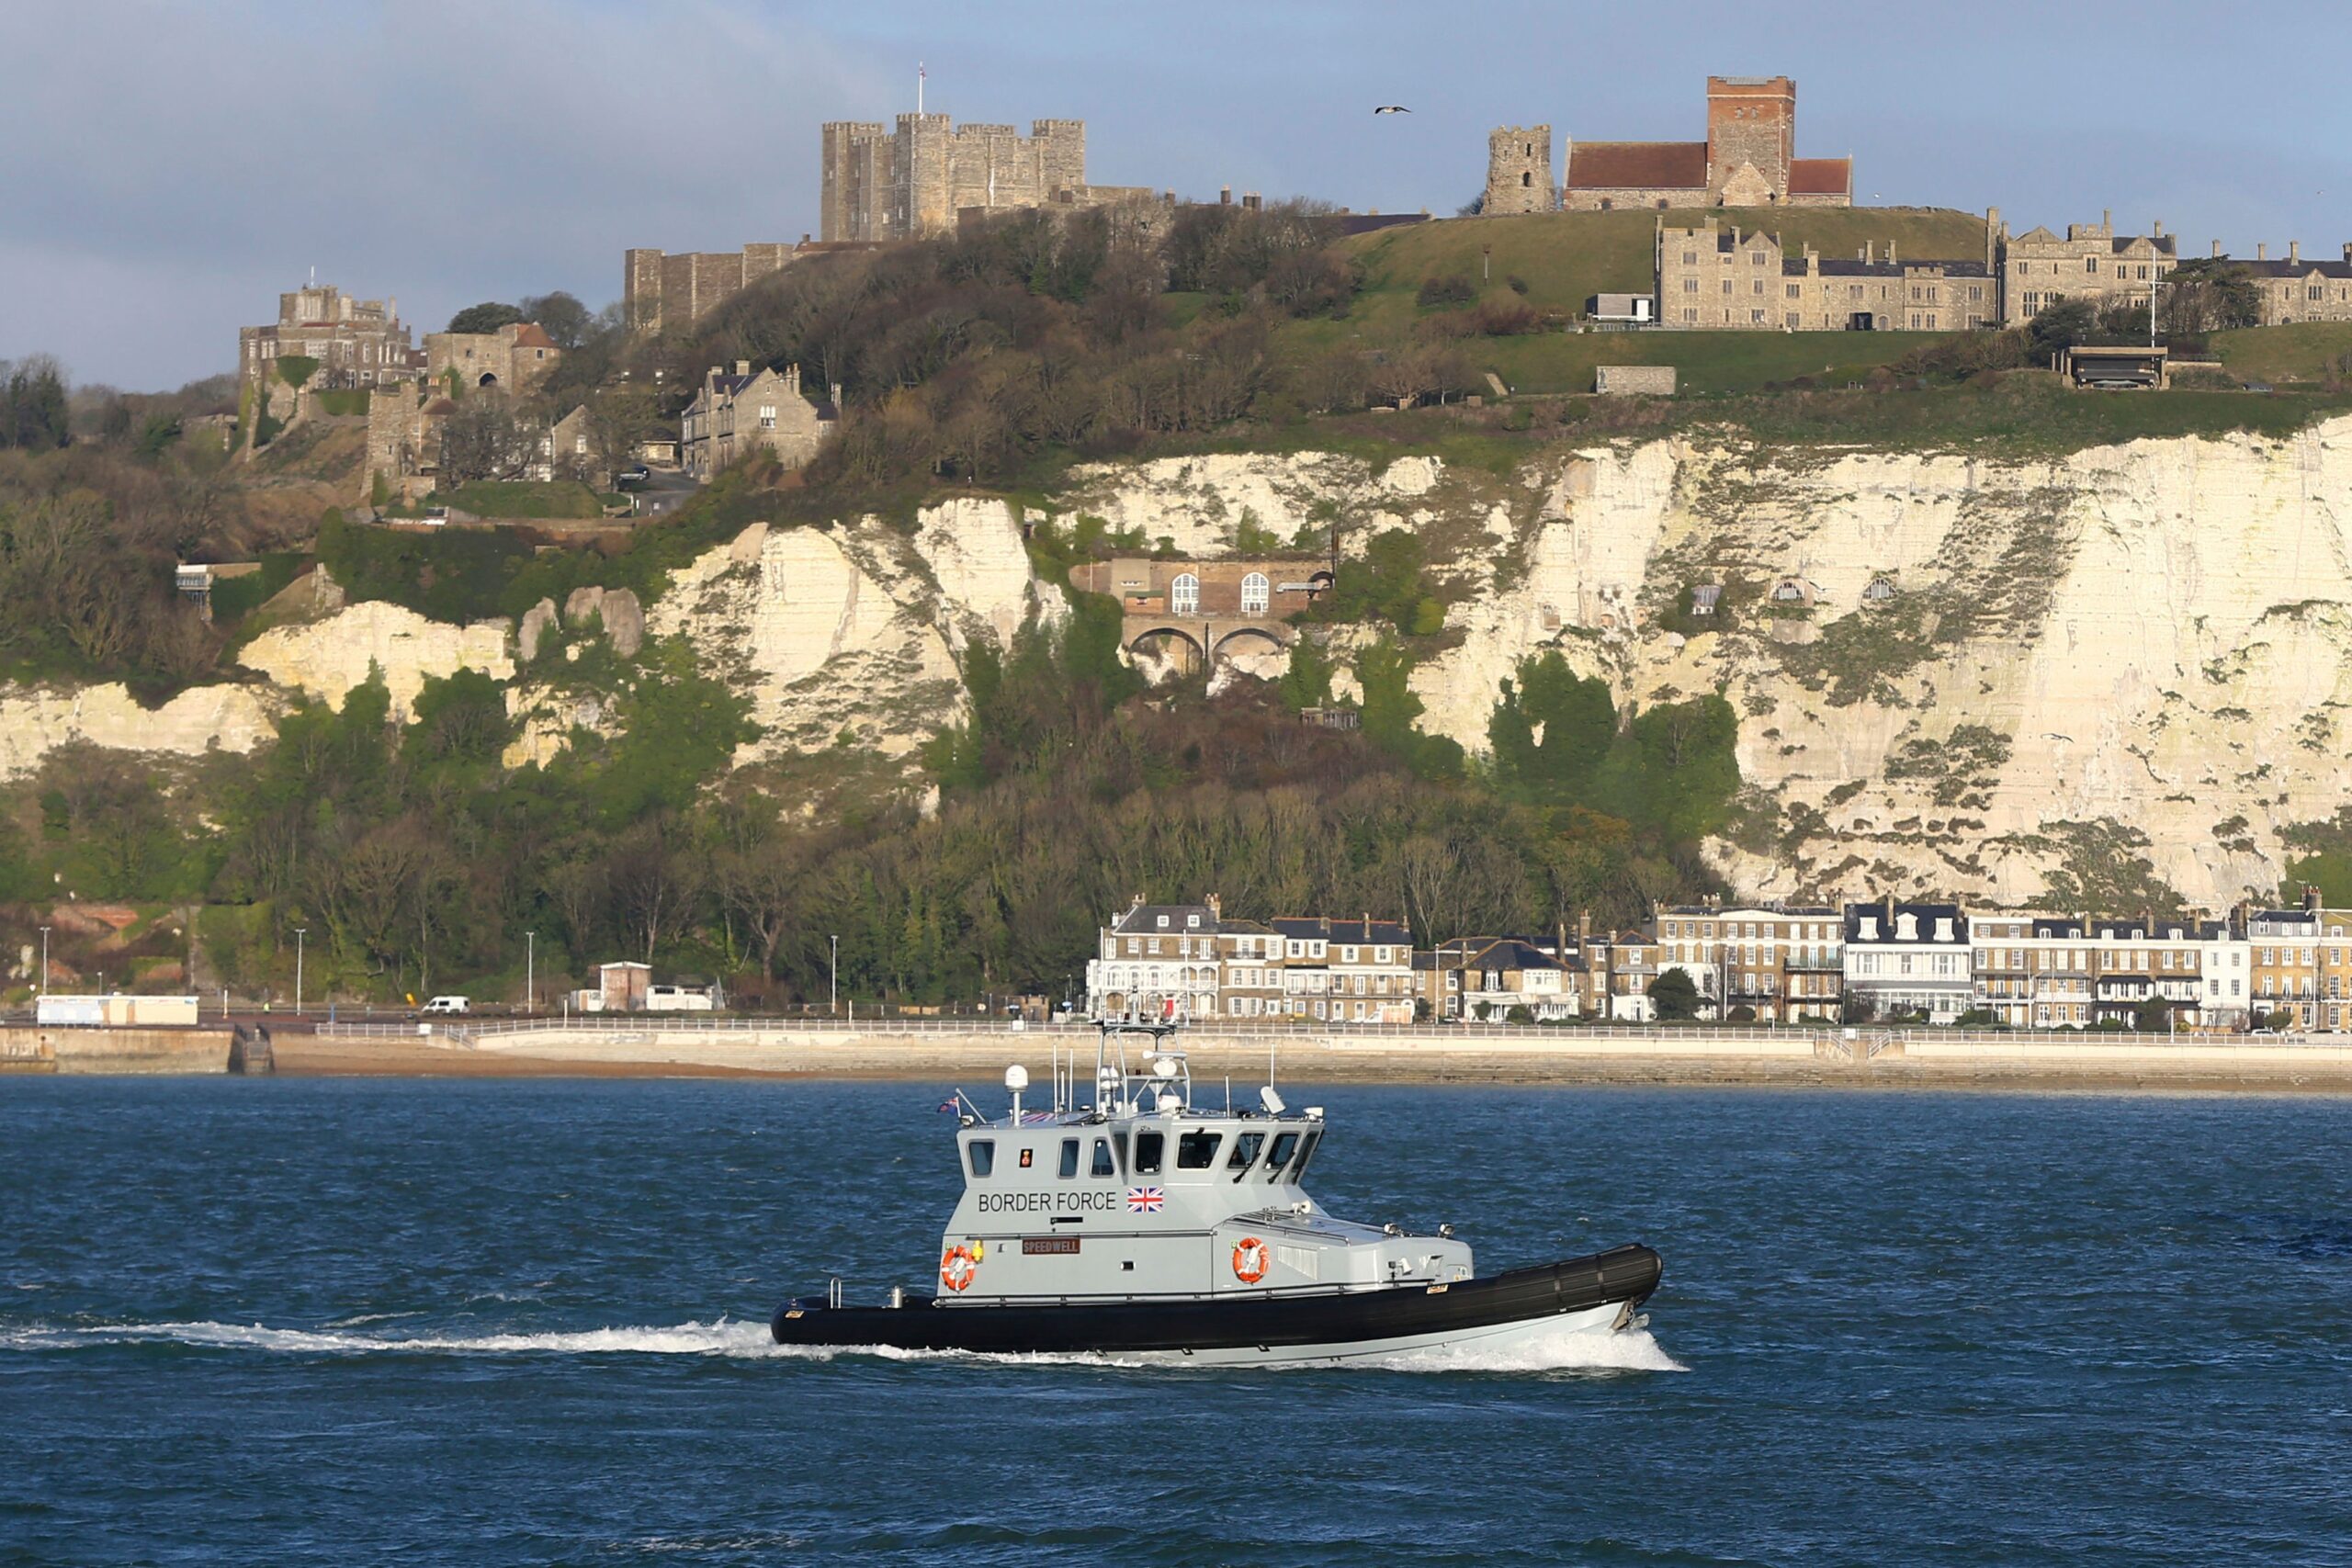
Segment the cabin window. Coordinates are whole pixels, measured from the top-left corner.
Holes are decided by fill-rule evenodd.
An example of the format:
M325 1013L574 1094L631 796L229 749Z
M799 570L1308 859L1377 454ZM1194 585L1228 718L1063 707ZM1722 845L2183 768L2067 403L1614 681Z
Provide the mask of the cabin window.
M1319 1144L1320 1132L1308 1132L1303 1142L1295 1163L1289 1171L1287 1179L1294 1184L1303 1180L1306 1170Z
M1267 1179L1279 1179L1299 1142L1299 1134L1291 1131L1275 1135L1266 1166Z
M1238 1182L1242 1180L1254 1167L1259 1152L1264 1143L1266 1134L1261 1132L1246 1132L1238 1135L1235 1149L1227 1162L1227 1168L1237 1172L1233 1179Z
M1094 1178L1104 1179L1115 1177L1117 1172L1108 1138L1098 1137L1094 1141L1093 1154L1091 1173Z
M1059 1164L1059 1177L1064 1179L1074 1179L1078 1173L1080 1156L1080 1140L1077 1138L1068 1138L1062 1141Z
M1155 1131L1141 1131L1136 1134L1135 1145L1135 1169L1139 1174L1156 1174L1161 1170L1164 1155L1165 1134Z
M1182 1134L1179 1140L1178 1168L1192 1170L1204 1170L1212 1168L1223 1136L1219 1132L1193 1131Z
M989 1140L975 1140L967 1145L967 1154L971 1177L984 1179L991 1174L993 1163L993 1142Z

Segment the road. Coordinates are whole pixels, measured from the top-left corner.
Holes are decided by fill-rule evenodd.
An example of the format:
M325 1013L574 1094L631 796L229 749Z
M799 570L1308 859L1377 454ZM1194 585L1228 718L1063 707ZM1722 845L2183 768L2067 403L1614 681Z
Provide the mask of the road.
M677 469L653 468L646 483L630 492L637 506L637 516L649 519L663 517L676 510L702 488L699 483Z

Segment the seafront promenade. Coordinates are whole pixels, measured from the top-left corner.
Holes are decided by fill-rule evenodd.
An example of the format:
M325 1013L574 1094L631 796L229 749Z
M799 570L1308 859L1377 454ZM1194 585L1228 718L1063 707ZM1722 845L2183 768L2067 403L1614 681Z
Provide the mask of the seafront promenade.
M1254 1027L1247 1024L1204 1026L1182 1037L1196 1084L1262 1082L1270 1068L1279 1081L1476 1083L1727 1083L1837 1087L2163 1087L2352 1091L2352 1039L2325 1036L2182 1036L1812 1028L1429 1026ZM1057 1065L1091 1076L1097 1035L1090 1025L1044 1026L933 1020L867 1022L633 1017L511 1021L467 1025L342 1024L277 1036L280 1072L447 1076L760 1076L993 1079L1015 1061L1044 1085Z

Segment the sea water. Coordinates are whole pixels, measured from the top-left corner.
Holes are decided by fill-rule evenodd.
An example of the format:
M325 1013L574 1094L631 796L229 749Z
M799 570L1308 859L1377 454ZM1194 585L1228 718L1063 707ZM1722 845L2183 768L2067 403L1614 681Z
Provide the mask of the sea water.
M1091 1360L779 1351L763 1325L778 1299L841 1279L853 1300L929 1281L956 1183L940 1086L729 1082L111 1081L0 1079L0 1563L740 1563L801 1561L1176 1563L2171 1563L2352 1562L2352 1104L2337 1099L1603 1089L1292 1089L1333 1122L1310 1185L1340 1214L1461 1230L1486 1271L1644 1240L1667 1259L1646 1332L1337 1370L1139 1370Z

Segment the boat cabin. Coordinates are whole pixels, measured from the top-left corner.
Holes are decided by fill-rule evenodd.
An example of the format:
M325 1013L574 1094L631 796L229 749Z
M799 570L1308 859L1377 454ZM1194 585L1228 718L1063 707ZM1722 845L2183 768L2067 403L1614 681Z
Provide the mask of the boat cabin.
M1320 1106L1292 1111L1269 1085L1252 1105L1200 1108L1170 1025L1106 1026L1089 1103L1080 1104L1079 1074L1056 1066L1050 1110L1022 1111L1025 1070L1008 1070L1012 1112L993 1121L969 1111L957 1130L957 1153L966 1189L943 1237L940 1302L1037 1303L1337 1292L1445 1283L1472 1277L1471 1250L1444 1231L1435 1237L1340 1220L1321 1210L1301 1185L1328 1130ZM1139 1064L1127 1059L1130 1043L1148 1043Z

